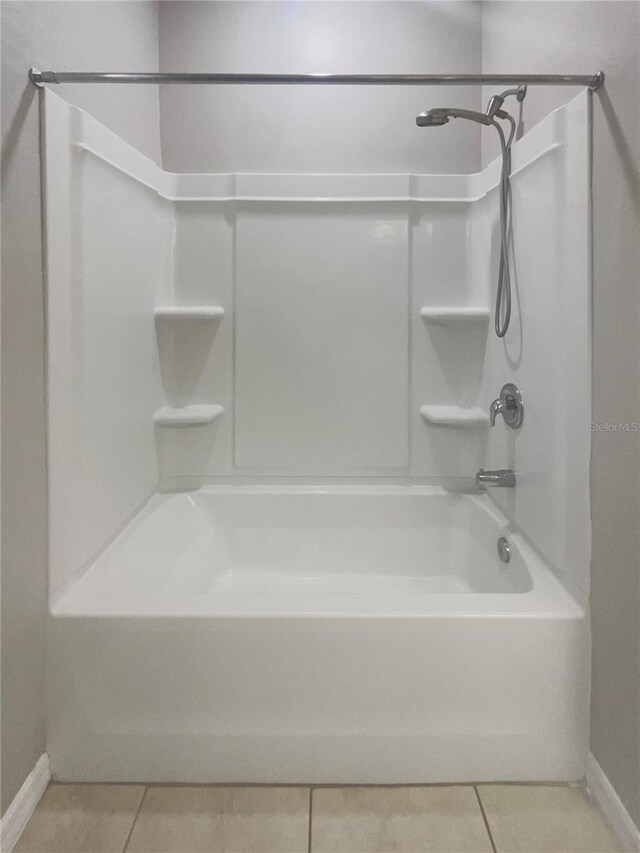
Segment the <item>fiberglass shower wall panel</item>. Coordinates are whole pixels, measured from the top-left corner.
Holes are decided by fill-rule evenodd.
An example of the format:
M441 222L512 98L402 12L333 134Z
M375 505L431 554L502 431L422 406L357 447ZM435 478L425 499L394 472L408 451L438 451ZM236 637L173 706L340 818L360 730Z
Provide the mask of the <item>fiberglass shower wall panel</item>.
M157 430L162 476L167 479L246 475L470 477L482 461L487 430L428 427L418 412L427 402L468 407L476 403L487 325L432 329L419 317L422 306L477 307L488 299L470 265L470 208L467 175L198 175L173 175L176 223L173 301L178 304L221 304L226 316L209 328L158 324L164 390L169 404L218 403L224 407L224 417L205 427Z
M251 472L322 475L389 474L408 470L408 216L406 203L388 202L310 201L298 202L239 202L236 233L235 467ZM340 182L339 176L327 176L330 183Z
M50 511L50 586L53 591L76 574L125 522L154 489L159 479L152 417L162 400L153 312L157 293L170 274L170 239L171 205L150 186L132 176L128 168L159 171L157 166L83 112L45 90L45 146L47 273L48 392L48 448Z
M176 407L192 404L217 404L223 407L225 413L211 424L177 429L158 428L157 437L162 478L232 474L234 270L235 202L221 199L175 201L174 207L175 218L173 288L170 304L181 306L218 306L224 309L224 317L206 321L160 321L156 323L163 386L167 405Z
M488 293L485 279L476 267L475 232L473 228L474 202L468 199L469 189L466 181L446 175L449 181L440 188L443 200L415 203L411 220L412 426L412 471L414 475L436 477L472 477L483 462L488 431L483 425L465 426L441 426L427 423L419 413L422 405L446 405L467 409L486 406L480 395L487 337L488 317L470 321L463 316L441 324L424 321L420 313L423 308L488 309Z
M493 490L492 496L511 520L523 530L548 561L568 579L572 589L587 601L590 554L589 479L591 402L590 302L591 284L590 211L590 94L585 91L543 120L514 145L513 153L513 244L514 248L513 311L510 330L502 341L491 334L487 357L485 396L488 401L497 396L504 382L515 382L522 391L525 409L524 423L518 431L507 429L500 419L490 434L486 468L512 467L517 473L516 490ZM495 290L498 260L497 192L491 189L487 198L494 239L490 280Z

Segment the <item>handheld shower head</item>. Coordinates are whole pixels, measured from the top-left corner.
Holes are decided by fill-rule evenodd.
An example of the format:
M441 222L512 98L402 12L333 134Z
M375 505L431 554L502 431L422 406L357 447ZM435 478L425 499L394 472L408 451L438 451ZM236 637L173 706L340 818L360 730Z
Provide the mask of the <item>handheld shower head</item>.
M505 99L510 96L515 96L518 101L522 102L526 95L527 87L522 85L515 88L510 89L491 97L488 103L486 113L463 109L446 107L434 108L420 113L416 118L416 124L420 127L436 127L446 125L451 118L464 118L488 126L494 124L496 118L507 119L508 115L502 109Z
M420 127L435 127L442 126L449 122L450 118L461 118L466 119L486 125L493 124L493 118L479 112L469 110L454 108L436 108L420 113L416 118L416 124Z
M438 109L434 109L420 113L416 118L416 124L420 127L432 127L443 126L449 122L449 117L446 110Z

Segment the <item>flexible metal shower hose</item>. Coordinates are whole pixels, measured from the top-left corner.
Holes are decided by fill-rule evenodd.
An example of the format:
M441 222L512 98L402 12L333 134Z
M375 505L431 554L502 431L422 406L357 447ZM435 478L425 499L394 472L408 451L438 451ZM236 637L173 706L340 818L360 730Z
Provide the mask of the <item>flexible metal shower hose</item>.
M500 206L500 227L501 243L498 282L495 309L495 331L497 336L501 338L505 336L510 324L511 312L511 280L509 260L509 248L511 228L511 189L510 184L511 162L511 147L516 129L516 122L508 113L500 111L497 116L507 119L512 126L507 140L501 126L496 122L492 123L499 133L502 155L502 165L499 188Z

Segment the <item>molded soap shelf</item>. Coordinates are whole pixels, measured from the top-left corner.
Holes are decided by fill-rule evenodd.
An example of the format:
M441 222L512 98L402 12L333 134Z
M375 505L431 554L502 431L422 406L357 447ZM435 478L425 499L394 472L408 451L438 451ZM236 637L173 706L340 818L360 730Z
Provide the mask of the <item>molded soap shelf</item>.
M450 405L428 405L421 407L420 412L425 421L435 425L444 426L472 427L485 426L489 424L489 414L479 407L466 408Z
M158 410L154 416L154 422L157 426L170 427L180 427L199 426L206 425L211 423L223 414L223 407L219 405L194 405L196 404L182 407L164 407Z
M486 323L489 318L489 310L481 307L423 307L420 312L421 318L427 323L434 325L446 325L476 323Z
M193 306L160 306L155 309L154 313L155 319L168 320L180 320L209 321L223 317L225 313L224 309L220 306L203 306L195 305Z

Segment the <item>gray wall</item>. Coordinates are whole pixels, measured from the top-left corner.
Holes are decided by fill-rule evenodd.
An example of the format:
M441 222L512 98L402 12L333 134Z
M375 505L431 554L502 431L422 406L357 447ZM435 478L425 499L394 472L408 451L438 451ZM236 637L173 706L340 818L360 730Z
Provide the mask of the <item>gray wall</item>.
M1 806L3 814L46 745L43 693L43 663L47 573L44 335L40 186L38 96L25 77L29 66L64 69L133 68L151 71L158 69L157 6L151 2L2 2L2 44L2 468L2 767ZM64 86L59 91L64 97L79 105L155 159L159 159L159 113L157 87L108 88Z
M640 4L635 2L488 2L483 4L483 71L499 73L517 69L523 72L589 73L603 68L607 75L606 89L594 97L593 173L594 249L593 421L597 423L640 422L640 96ZM593 536L592 581L593 651L591 741L592 751L638 825L640 815L640 432L593 432L591 479ZM524 104L527 127L572 96L572 90L531 89ZM485 147L485 158L493 155L493 149ZM576 429L587 429L590 425L576 424Z
M164 87L160 93L163 166L171 171L286 172L472 172L479 168L479 127L463 122L455 131L417 129L414 118L419 111L445 97L447 103L474 108L479 105L480 87L441 89L409 87L233 87ZM480 3L468 2L174 2L160 3L160 63L162 71L231 71L395 73L480 72Z

